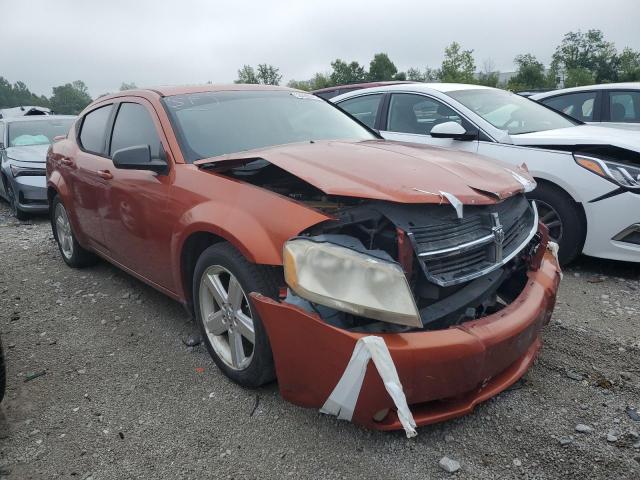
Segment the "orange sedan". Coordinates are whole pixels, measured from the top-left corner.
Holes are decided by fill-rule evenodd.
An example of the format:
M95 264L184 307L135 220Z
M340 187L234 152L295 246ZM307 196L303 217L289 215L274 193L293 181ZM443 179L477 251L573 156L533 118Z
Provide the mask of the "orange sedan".
M322 409L371 428L394 429L437 422L463 414L516 381L532 363L540 347L539 331L551 316L560 275L555 253L538 221L536 207L523 195L535 185L527 173L473 155L437 148L389 142L347 114L314 95L286 88L251 85L209 86L125 91L98 99L81 113L68 135L52 144L47 160L47 181L52 227L65 263L80 268L101 257L184 304L196 319L213 360L228 377L243 386L256 387L277 378L282 396L295 404Z

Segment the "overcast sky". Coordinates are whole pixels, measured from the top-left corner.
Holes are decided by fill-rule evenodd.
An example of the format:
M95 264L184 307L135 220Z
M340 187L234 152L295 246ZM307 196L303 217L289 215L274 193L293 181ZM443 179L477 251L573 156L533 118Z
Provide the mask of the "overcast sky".
M269 63L279 67L285 82L291 79L309 79L316 71L329 71L332 59L355 60L367 66L375 52L386 52L399 69L440 65L444 48L454 40L473 50L478 68L489 58L500 71L513 71L513 57L519 53L531 52L546 64L564 33L572 30L598 28L621 50L625 45L640 50L640 0L538 0L527 2L512 0L397 0L393 1L355 0L290 1L272 0L226 2L198 0L0 0L0 74L12 82L23 80L35 93L51 95L51 87L79 79L84 80L93 96L117 90L123 81L134 82L139 86L232 82L242 64Z

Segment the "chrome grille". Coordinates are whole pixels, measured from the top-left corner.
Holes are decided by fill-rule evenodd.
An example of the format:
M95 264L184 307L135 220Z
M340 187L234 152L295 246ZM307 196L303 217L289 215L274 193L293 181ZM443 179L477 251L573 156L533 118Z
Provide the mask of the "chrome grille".
M410 225L407 232L413 243L418 257L428 279L441 286L449 286L468 281L483 275L505 263L521 250L537 231L537 213L534 206L530 204L522 194L510 198L496 205L473 207L465 206L463 219L450 215L439 218L435 223L418 225L414 224Z

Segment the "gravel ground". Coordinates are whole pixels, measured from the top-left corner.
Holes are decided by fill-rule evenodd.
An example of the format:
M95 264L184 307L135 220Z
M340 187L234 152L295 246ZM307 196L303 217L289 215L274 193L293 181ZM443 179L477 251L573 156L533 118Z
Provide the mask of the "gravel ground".
M233 385L218 371L202 345L188 348L183 341L195 329L180 305L106 263L81 271L69 269L61 260L46 218L20 224L9 217L6 205L0 205L0 328L8 362L8 392L0 410L0 477L14 479L245 478L470 478L521 478L640 479L640 418L632 419L626 408L640 406L640 271L631 264L582 259L565 272L556 312L544 333L545 346L539 360L517 387L478 407L472 415L419 430L419 436L408 441L402 432L387 433L371 432L313 411L288 404L280 398L275 384L253 391ZM457 473L448 473L438 464L444 455L461 464ZM588 432L576 432L576 425L586 424Z

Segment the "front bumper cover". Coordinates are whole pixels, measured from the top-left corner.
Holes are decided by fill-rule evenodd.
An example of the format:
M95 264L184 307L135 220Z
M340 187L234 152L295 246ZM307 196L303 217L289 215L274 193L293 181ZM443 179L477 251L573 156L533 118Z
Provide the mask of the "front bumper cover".
M380 335L386 343L394 362L411 411L418 426L439 422L469 413L477 404L503 391L520 378L534 361L541 346L540 330L550 319L560 278L560 270L553 254L546 249L538 269L528 271L528 281L522 292L511 304L495 314L443 330ZM272 348L281 396L299 406L321 408L343 374L358 339L366 334L351 332L330 326L318 317L295 306L252 293L252 300L265 326ZM383 430L402 429L390 398L374 366L369 363L351 421L369 428ZM380 421L373 420L375 415L388 408L390 412Z

